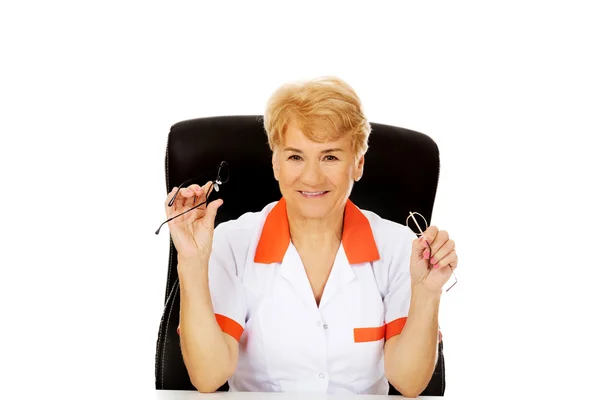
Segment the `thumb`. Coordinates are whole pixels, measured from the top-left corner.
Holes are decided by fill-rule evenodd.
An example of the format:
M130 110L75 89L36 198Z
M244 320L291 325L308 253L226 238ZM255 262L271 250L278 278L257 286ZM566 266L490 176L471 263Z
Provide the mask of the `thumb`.
M221 199L216 199L208 204L206 211L205 217L209 225L213 228L214 228L214 223L216 216L217 211L219 207L223 204L223 200Z

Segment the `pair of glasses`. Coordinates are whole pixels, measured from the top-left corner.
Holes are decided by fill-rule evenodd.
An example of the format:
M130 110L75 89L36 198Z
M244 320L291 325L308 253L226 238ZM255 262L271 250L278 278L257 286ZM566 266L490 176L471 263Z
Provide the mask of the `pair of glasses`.
M406 220L406 226L409 226L409 219L412 219L416 227L419 232L418 236L423 236L424 232L421 228L421 227L415 218L415 215L419 216L423 219L425 227L425 230L427 230L429 226L426 219L419 213L409 211L409 215ZM458 281L451 266L450 266L452 273L453 276L455 280L453 284L445 290L447 292L458 283ZM428 241L426 241L429 251L430 256L432 253L430 245Z
M155 232L158 236L163 225L178 217L187 213L203 205L208 203L210 194L212 194L213 190L217 192L220 190L220 186L227 182L229 179L229 169L227 161L222 161L217 169L217 177L211 184L208 190L205 201L200 203L185 211L170 218L163 222ZM186 180L177 187L177 190L171 199L168 204L169 208L173 205L178 194L184 186L208 176L208 174L205 174ZM194 205L196 201L196 196L194 196Z

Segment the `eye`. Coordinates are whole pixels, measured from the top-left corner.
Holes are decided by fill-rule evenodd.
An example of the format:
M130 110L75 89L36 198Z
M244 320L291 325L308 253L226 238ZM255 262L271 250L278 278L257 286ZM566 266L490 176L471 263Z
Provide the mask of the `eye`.
M328 161L334 161L338 160L338 158L332 155L327 155L326 157L325 155L325 160Z
M301 157L298 155L292 155L287 159L290 160L297 161L301 160Z

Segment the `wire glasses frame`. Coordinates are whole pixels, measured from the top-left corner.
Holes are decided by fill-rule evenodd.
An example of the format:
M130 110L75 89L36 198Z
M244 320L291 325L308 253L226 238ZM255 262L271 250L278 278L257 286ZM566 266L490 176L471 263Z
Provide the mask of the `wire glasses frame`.
M420 216L423 220L425 224L425 230L427 230L429 226L427 220L420 213L416 212L409 211L409 215L406 220L406 226L408 226L409 219L411 217L420 233L419 232L418 236L423 236L424 232L421 228L414 216L416 215ZM451 271L455 281L450 287L446 289L446 293L447 292L458 283L458 281L454 273L454 269L450 266ZM426 241L429 250L429 254L432 254L431 248L429 242L430 241Z
M212 188L218 193L220 186L229 181L229 169L227 161L222 161L217 170L217 176L210 186L205 201L196 205L191 208L164 221L154 233L158 235L163 225L178 217L187 213L203 205L208 203L210 194L212 194ZM174 204L175 199L180 191L184 186L201 178L205 178L208 174L204 174L187 180L180 184L177 188L177 190L167 205L170 207ZM194 204L197 198L194 195Z

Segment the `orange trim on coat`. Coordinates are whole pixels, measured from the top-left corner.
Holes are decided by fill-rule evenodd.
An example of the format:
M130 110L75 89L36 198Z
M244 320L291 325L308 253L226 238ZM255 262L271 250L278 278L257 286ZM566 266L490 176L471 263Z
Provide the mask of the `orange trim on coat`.
M379 260L380 258L372 230L368 218L348 199L345 206L342 242L349 264L357 264ZM266 218L256 250L254 262L267 264L274 263L281 263L291 240L285 199L281 198L280 200L269 213Z
M407 316L402 318L399 318L390 322L390 323L386 324L386 340L388 340L392 337L401 333L403 330L407 320ZM438 343L442 341L442 334L440 330L438 330Z
M386 340L388 340L392 337L401 333L406 323L407 319L407 317L403 317L394 320L386 324Z
M354 331L354 343L367 342L378 341L384 339L386 328L384 324L383 326L377 327L355 328Z
M218 324L223 332L228 334L239 342L241 336L244 330L242 326L234 320L220 314L215 314L216 320Z
M343 231L342 234L342 242L345 250L347 258L350 264L357 264L379 260L380 258L370 223L366 216L362 213L358 207L348 200L345 207Z
M268 264L282 261L290 241L289 224L288 220L285 200L282 198L267 215L255 253L254 262Z
M215 316L217 323L223 332L228 334L234 338L239 342L239 340L244 330L242 326L232 319L220 314L215 314ZM177 334L181 336L180 325L177 328Z

